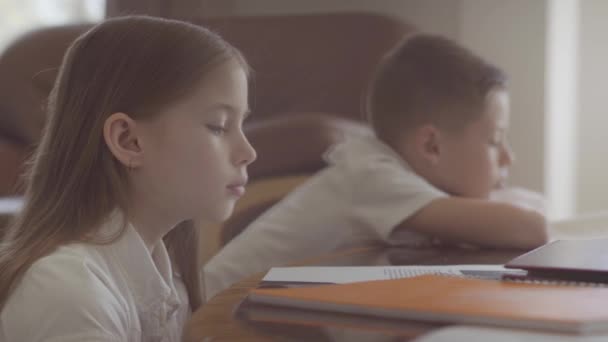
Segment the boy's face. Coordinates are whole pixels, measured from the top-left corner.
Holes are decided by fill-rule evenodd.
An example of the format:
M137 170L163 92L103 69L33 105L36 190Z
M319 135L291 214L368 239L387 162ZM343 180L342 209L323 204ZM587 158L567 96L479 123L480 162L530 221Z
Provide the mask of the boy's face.
M243 133L242 126L244 118L248 112L247 91L247 76L239 64L230 62L216 68L207 75L192 95L173 105L160 115L148 123L142 124L146 154L144 165L141 169L140 188L143 193L140 197L150 201L158 201L157 206L180 219L201 218L211 221L223 221L230 215L237 199L243 194L247 178L247 166L256 159L256 154Z
M462 132L449 134L442 133L438 143L439 153L436 163L432 183L442 190L452 195L476 198L488 198L491 191L504 186L508 173L508 169L513 160L513 155L506 137L509 124L509 98L506 91L496 90L488 94L485 111L480 118L469 124Z

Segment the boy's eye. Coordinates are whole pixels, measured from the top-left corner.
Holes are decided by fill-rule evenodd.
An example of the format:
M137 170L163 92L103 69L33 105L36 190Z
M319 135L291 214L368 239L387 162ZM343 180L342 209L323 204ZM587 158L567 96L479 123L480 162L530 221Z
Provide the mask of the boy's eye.
M498 134L491 137L490 142L491 145L498 146L503 144L504 142L504 135L502 134Z
M207 124L207 128L214 134L218 135L222 135L226 132L226 128L223 126L219 125Z

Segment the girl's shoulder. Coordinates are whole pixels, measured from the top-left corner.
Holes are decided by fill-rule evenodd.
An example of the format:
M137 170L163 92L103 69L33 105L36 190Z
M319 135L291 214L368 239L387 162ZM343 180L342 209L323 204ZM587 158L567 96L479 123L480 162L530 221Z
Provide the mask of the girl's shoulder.
M56 251L36 261L24 275L20 283L21 287L26 289L31 286L44 286L46 292L51 292L60 297L64 295L71 298L79 296L87 298L94 296L105 297L104 292L112 291L112 278L108 261L98 250L96 246L83 243L76 243L59 247Z
M15 336L32 336L27 327L40 322L39 330L44 331L50 336L61 336L65 333L78 331L85 336L105 336L109 331L114 339L118 336L111 332L125 331L129 321L128 306L112 284L112 278L104 272L104 265L94 247L83 244L76 244L61 247L49 255L38 260L26 271L11 295L4 308L2 320L5 326L10 326Z

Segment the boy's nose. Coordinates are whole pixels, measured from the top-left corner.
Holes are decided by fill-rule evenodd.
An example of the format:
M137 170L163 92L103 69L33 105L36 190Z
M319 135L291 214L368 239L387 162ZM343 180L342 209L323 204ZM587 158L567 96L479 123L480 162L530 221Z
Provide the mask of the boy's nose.
M515 159L514 153L509 144L505 143L503 145L501 150L500 163L501 166L508 166L512 165Z

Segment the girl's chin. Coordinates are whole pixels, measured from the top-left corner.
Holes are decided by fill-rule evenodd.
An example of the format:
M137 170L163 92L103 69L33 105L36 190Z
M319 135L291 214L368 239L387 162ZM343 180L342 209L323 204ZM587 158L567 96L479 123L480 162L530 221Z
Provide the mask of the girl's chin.
M234 205L230 205L229 208L227 208L223 211L217 215L216 219L217 223L222 223L226 221L232 217L234 213Z

